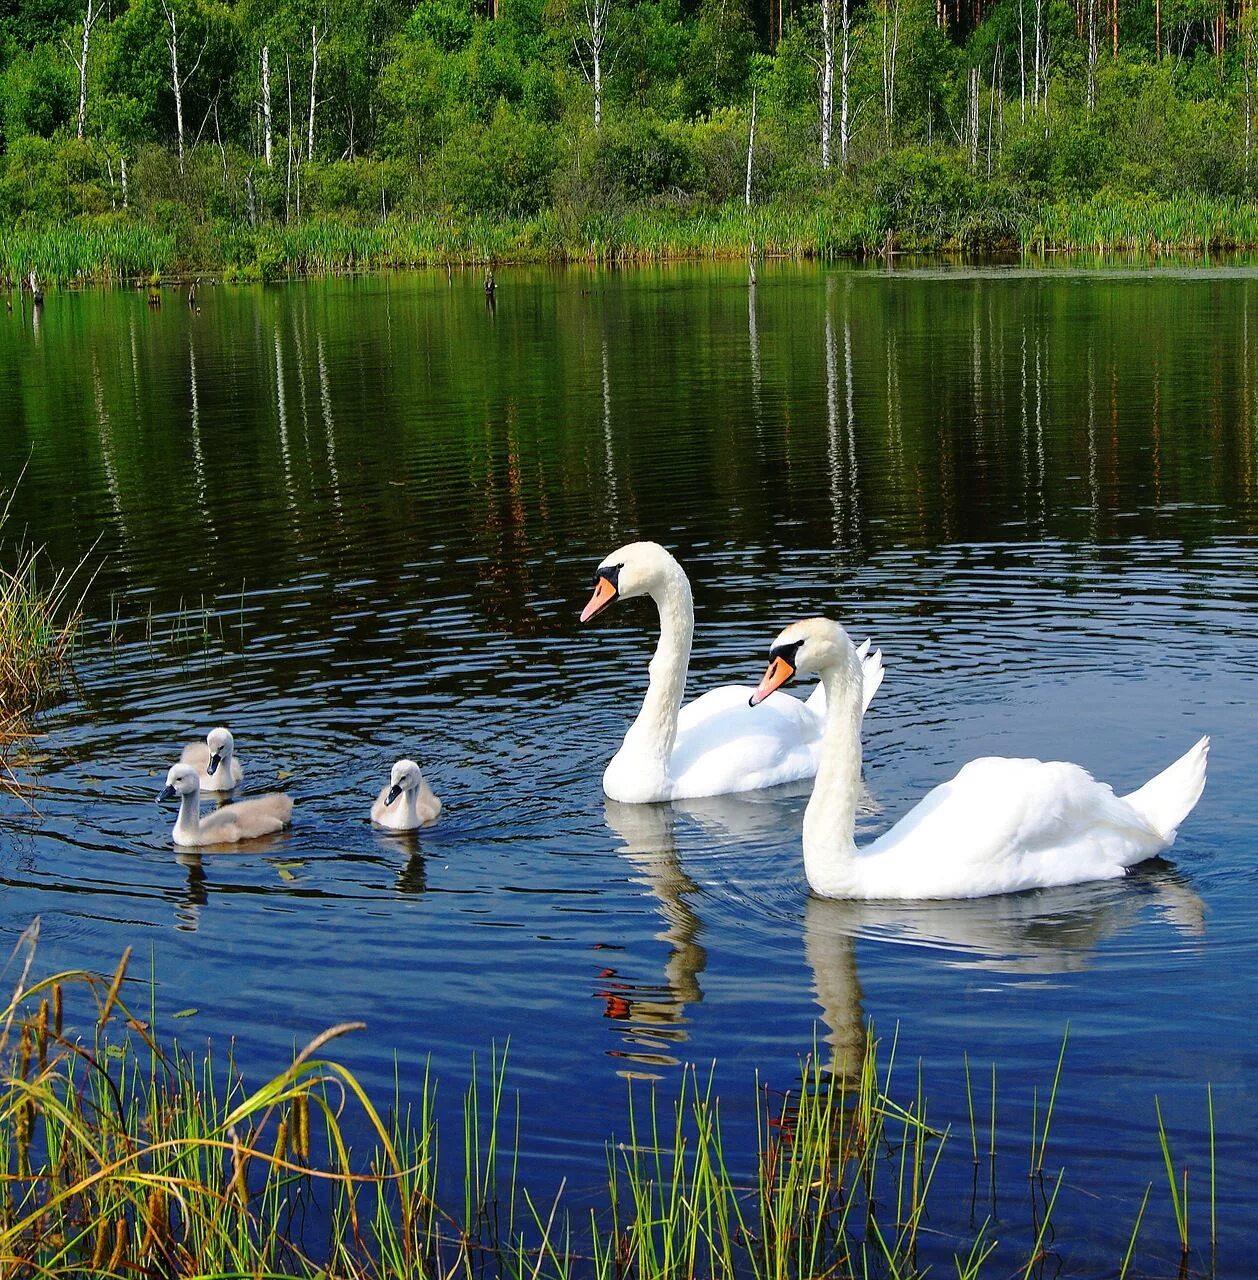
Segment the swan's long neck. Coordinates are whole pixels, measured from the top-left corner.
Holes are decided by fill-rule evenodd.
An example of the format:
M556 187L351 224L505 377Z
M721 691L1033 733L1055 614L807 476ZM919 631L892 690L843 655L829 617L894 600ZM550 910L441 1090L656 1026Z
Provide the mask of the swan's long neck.
M862 679L859 660L850 648L837 664L824 668L820 675L826 691L826 716L818 769L813 792L805 812L803 828L803 846L806 877L814 890L825 896L851 896L856 888L858 873L855 840L855 815L860 793Z
M649 668L649 684L640 712L626 734L624 746L649 757L666 767L676 739L678 713L681 705L692 643L694 619L692 595L688 581L680 566L672 565L663 585L650 593L659 611L661 635Z
M423 782L404 790L399 797L402 822L410 826L415 826L419 825L418 801Z
M193 843L200 830L200 788L181 795L180 806L173 833L176 843Z

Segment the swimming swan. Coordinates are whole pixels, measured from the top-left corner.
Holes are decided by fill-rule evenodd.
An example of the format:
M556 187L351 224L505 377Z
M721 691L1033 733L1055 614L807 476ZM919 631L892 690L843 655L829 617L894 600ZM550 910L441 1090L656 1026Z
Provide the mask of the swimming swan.
M606 796L627 804L695 798L754 790L811 777L817 772L824 721L824 692L819 691L806 702L784 694L770 699L760 717L747 708L748 688L731 685L716 687L682 707L694 626L692 595L686 574L674 556L656 542L633 542L611 553L594 572L594 593L579 617L584 624L618 599L649 595L658 607L661 631L642 708L602 776ZM863 705L867 706L884 677L880 651L869 652L869 641L859 650L863 665Z
M292 798L279 792L226 805L201 817L199 811L201 785L196 768L180 762L170 768L165 787L158 798L160 803L177 795L181 798L179 814L172 833L175 843L186 847L236 842L277 832L290 823L293 806Z
M198 771L202 792L224 792L232 790L239 785L243 777L242 767L234 755L234 737L227 728L220 727L211 730L205 741L188 743L181 752L181 763L191 766Z
M860 721L862 674L855 648L842 626L821 617L792 625L780 633L770 651L770 664L751 700L754 706L801 671L817 671L826 688L827 710L822 757L802 827L805 874L813 890L823 897L873 899L965 898L1120 877L1127 868L1155 855L1173 842L1177 828L1195 806L1204 787L1209 739L1204 736L1180 759L1132 794L1121 798L1074 763L982 757L969 763L950 781L935 788L890 830L860 851L854 843L854 815L861 774Z
M441 810L442 803L428 785L417 763L408 759L400 759L392 767L390 784L382 789L371 807L371 820L378 825L397 831L409 831L435 821ZM402 802L395 805L400 796Z

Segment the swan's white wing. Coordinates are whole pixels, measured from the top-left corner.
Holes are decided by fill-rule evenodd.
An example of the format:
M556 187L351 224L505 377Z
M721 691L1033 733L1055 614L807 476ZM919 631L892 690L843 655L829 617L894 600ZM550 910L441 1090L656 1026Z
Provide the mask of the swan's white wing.
M775 693L754 709L748 705L751 687L721 685L684 706L679 713L677 737L669 767L673 786L670 798L683 799L759 789L812 776L816 772L822 722L804 702L785 693Z
M1112 878L1166 846L1162 836L1133 808L1077 765L1028 759L983 758L969 763L950 781L934 789L893 828L858 855L863 891L870 897L966 897Z

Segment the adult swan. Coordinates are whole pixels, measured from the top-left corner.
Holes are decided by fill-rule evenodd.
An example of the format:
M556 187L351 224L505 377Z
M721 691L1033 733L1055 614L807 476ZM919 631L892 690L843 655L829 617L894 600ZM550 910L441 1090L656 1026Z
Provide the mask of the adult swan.
M794 624L780 633L770 651L770 665L750 701L755 706L799 672L817 671L826 690L827 710L821 760L802 828L806 879L817 894L835 898L882 899L965 898L1119 877L1130 867L1168 847L1203 791L1209 738L1203 737L1185 755L1138 790L1122 798L1075 764L1027 759L981 758L968 763L952 780L935 788L889 831L859 852L854 844L854 817L860 784L862 675L856 648L840 625L822 618Z
M661 636L649 669L649 685L640 711L602 777L607 797L627 804L686 799L753 790L813 777L818 766L824 717L824 695L819 692L806 703L787 694L769 698L762 712L753 713L747 705L748 687L723 685L682 706L694 626L692 594L685 572L668 550L653 542L635 542L614 551L594 571L594 593L579 617L584 624L616 600L649 595L659 610ZM862 709L873 696L884 676L880 650L870 653L868 640L860 650L863 674Z

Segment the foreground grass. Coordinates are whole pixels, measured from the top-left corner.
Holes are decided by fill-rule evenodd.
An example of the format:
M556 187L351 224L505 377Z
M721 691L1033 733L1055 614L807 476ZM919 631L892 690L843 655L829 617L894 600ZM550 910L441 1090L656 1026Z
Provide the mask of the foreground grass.
M27 971L0 1021L0 1271L6 1277L269 1276L474 1280L747 1278L921 1276L923 1240L938 1259L941 1237L929 1214L965 1222L965 1207L940 1205L934 1183L949 1137L929 1123L920 1077L906 1092L893 1082L894 1055L870 1043L845 1072L825 1071L814 1054L787 1095L759 1091L756 1163L727 1153L713 1084L690 1072L673 1104L631 1096L627 1140L608 1144L606 1197L592 1209L570 1214L563 1193L536 1200L520 1182L515 1153L520 1123L508 1104L501 1059L466 1091L462 1131L462 1194L443 1200L434 1082L425 1075L413 1105L380 1109L347 1068L323 1054L329 1044L361 1024L327 1029L261 1087L249 1087L233 1064L164 1044L147 1018L127 1006L126 956L113 976L67 971L26 987L39 922L18 943ZM1026 1276L1043 1262L1061 1179L1044 1176L1061 1061L1033 1127L1031 1172L1039 1206L1013 1273ZM969 1234L945 1245L960 1279L982 1275L1000 1241L970 1205ZM1186 1173L1181 1201L1168 1138L1158 1119L1172 1197L1187 1263ZM972 1090L970 1140L958 1139L959 1155L979 1168L980 1129ZM1150 1195L1146 1190L1122 1264L1126 1276ZM369 1151L351 1146L353 1133L368 1135ZM1011 1274L1007 1249L997 1274Z
M802 259L887 256L902 252L1084 251L1162 254L1258 248L1258 204L1191 196L1159 200L1115 196L1037 205L1021 209L952 209L930 205L899 210L872 205L829 204L744 206L740 203L687 211L640 210L578 218L547 211L530 218L440 216L364 221L341 217L312 218L298 223L200 229L193 244L120 216L35 230L0 230L0 275L11 288L35 270L40 280L54 284L148 281L175 274L221 274L232 280L264 280L398 268L534 263L622 264L680 259L733 259L755 254Z

